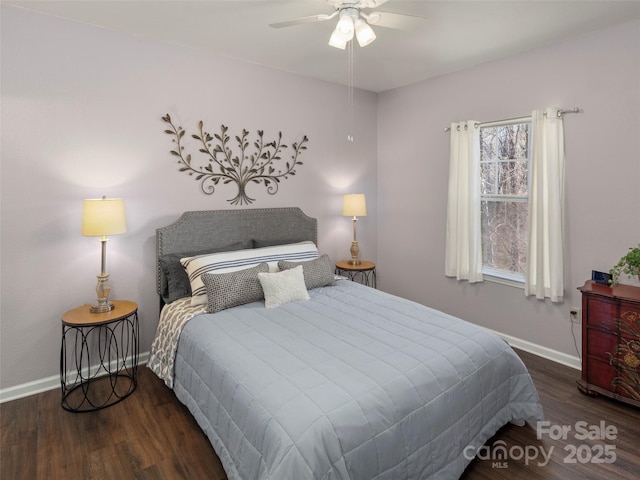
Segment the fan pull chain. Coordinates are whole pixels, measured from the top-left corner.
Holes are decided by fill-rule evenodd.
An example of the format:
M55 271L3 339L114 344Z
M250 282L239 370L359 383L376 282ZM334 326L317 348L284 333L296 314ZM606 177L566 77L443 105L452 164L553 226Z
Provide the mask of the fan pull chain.
M348 128L351 133L347 133L347 140L350 142L354 142L353 130L354 122L354 46L354 41L352 40L348 42L347 53L347 65L348 71L347 75L348 83L348 93L347 106L349 110L349 124Z

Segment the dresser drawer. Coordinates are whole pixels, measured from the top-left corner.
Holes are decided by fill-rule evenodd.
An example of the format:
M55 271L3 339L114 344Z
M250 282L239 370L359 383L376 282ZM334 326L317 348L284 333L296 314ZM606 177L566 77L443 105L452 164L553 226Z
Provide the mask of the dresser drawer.
M603 361L598 358L591 357L587 359L587 371L585 380L590 384L603 388L612 393L620 395L624 397L640 401L640 385L637 380L640 369L631 367L636 364L634 360L629 364L629 360L624 358L624 352L620 352L612 362Z
M607 362L592 358L586 359L587 365L585 379L588 383L605 389L613 393L617 393L618 389L615 385L614 379L618 376L616 369Z
M616 377L614 380L614 384L618 389L620 395L640 401L640 382L637 380L640 379L640 342L638 338L629 340L622 337L616 351L616 356L612 363L616 372Z
M620 318L619 327L621 335L631 339L640 338L640 306L637 304L632 304L628 302L621 302L620 307Z
M619 340L618 335L605 333L598 329L591 328L587 330L587 338L586 338L588 349L588 354L590 357L594 357L604 362L609 363L610 359L616 356L616 350Z
M605 298L594 296L590 296L586 302L586 312L585 310L586 321L589 326L593 326L600 327L606 330L613 331L617 331L618 328L615 321L618 311L618 304Z

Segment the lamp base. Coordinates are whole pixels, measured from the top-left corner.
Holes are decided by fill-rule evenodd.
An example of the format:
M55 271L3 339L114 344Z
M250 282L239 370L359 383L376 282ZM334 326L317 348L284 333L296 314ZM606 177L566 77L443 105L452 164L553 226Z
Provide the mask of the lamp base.
M97 298L97 302L93 304L90 308L90 313L103 313L111 311L114 307L113 303L108 301L108 297L110 293L109 274L103 273L97 276L98 282L96 288Z
M105 313L110 311L114 309L114 304L111 302L107 302L103 303L98 303L91 305L90 309L90 313Z
M351 245L350 251L351 255L351 259L349 261L348 259L348 264L353 265L360 265L361 263L360 259L358 257L359 253L359 249L358 242L354 240Z

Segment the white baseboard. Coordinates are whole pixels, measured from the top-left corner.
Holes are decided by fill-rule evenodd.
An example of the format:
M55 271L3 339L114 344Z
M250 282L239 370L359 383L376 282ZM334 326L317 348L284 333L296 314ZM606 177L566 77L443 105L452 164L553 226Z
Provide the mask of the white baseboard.
M60 374L52 376L0 390L0 403L2 403L36 394L55 389L61 389ZM149 352L140 353L138 364L139 366L144 365L148 362L149 356Z
M581 361L579 357L570 355L524 340L486 328L505 340L513 347L536 355L555 362L572 368L577 370L581 370Z
M570 355L524 340L489 329L487 329L506 340L511 346L550 360L577 370L581 370L581 362L578 357ZM60 379L59 374L49 377L0 390L0 403L2 403L58 388L61 388ZM149 352L139 354L139 365L145 365L149 358Z

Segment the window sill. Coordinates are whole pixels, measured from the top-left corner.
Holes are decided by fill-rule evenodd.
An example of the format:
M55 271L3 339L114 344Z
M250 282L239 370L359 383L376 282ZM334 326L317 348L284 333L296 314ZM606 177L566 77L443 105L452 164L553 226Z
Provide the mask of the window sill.
M520 276L497 270L489 269L483 269L483 279L486 281L499 284L521 289L525 289L525 281L524 276Z

